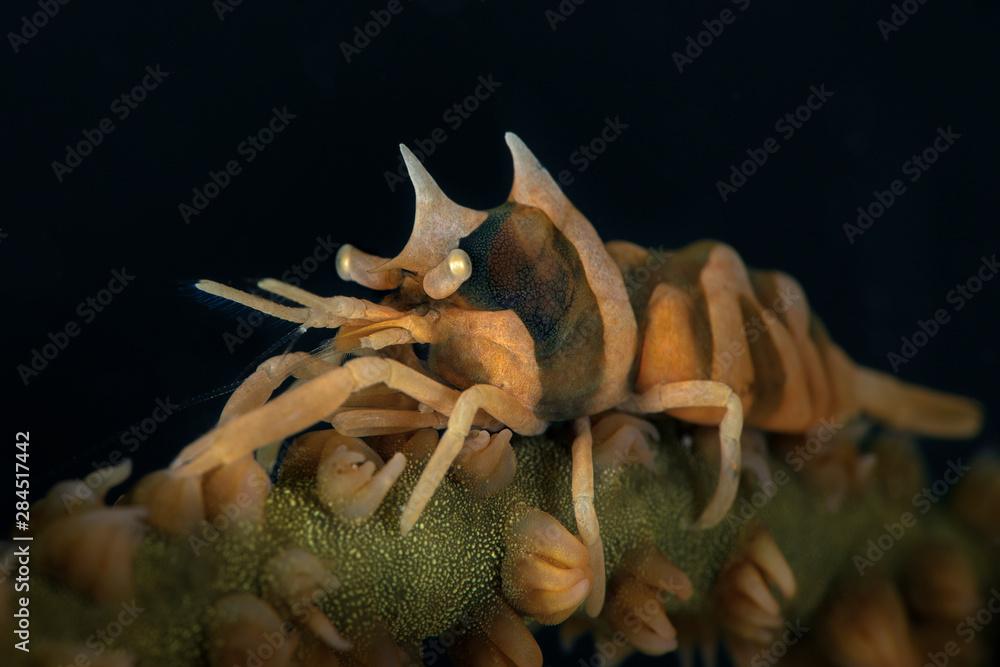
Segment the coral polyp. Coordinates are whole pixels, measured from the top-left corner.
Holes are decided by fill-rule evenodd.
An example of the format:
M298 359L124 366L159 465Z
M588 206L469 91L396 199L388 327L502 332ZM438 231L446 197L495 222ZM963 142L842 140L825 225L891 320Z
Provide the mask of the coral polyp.
M824 495L782 459L764 458L768 482L747 475L733 511L715 529L693 529L712 470L680 442L691 437L667 419L646 443L651 461L615 461L595 474L596 508L604 537L608 583L607 604L596 619L580 610L593 580L593 563L572 526L569 432L513 441L518 467L510 486L486 498L458 479L445 481L414 530L404 537L398 529L397 512L418 479L419 465L409 465L372 516L362 520L330 510L321 491L329 474L315 445L335 432L315 431L293 442L267 496L245 493L243 485L216 511L178 531L175 522L149 527L139 542L130 526L167 508L176 514L197 495L151 494L136 506L88 507L53 521L40 538L47 576L34 587L33 612L40 626L35 653L40 664L72 664L66 656L82 655L90 664L193 665L405 664L451 657L483 665L500 654L513 664L540 664L541 655L528 629L541 623L588 629L609 640L620 658L635 650L651 654L727 641L733 654L748 659L767 648L792 620L814 629L796 645L795 653L819 656L835 641L842 656L835 664L907 664L900 655L916 655L914 625L937 627L975 611L997 571L977 531L997 529L960 504L970 485L1000 484L995 467L978 468L959 484L957 515L937 506L912 525L902 517L918 513L911 502L928 483L916 476L904 493L890 492L902 458L918 466L916 453L891 436L878 440L864 480L832 510ZM900 624L898 655L868 645L861 623ZM392 446L421 458L419 437L370 439L373 452ZM238 463L241 477L257 479L256 464ZM853 448L856 444L841 434L828 448ZM872 619L863 620L852 611L873 604Z

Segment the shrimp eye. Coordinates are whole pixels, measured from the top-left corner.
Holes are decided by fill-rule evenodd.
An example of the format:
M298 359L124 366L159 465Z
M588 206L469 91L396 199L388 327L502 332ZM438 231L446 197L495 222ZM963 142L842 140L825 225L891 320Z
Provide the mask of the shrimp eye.
M456 248L450 251L443 261L428 271L423 280L424 292L433 299L444 299L456 292L459 288L472 275L472 265L471 258L464 250Z

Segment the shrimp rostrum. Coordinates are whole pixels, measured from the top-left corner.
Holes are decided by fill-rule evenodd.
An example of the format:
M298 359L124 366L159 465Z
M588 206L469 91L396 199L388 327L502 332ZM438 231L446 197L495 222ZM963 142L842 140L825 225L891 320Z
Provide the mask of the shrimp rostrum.
M775 432L805 434L824 420L846 420L863 413L896 428L942 437L968 437L980 429L980 409L974 401L904 384L890 376L858 366L829 339L797 283L782 272L749 271L731 247L707 240L670 253L618 241L605 244L517 135L505 135L514 161L513 187L506 202L485 212L451 202L408 148L400 146L417 198L412 234L399 256L387 260L344 245L337 255L339 276L390 294L380 303L340 296L324 298L275 280L260 281L259 288L300 305L295 308L205 280L200 289L308 328L339 328L333 345L350 359L337 365L302 353L267 361L232 397L220 425L188 446L173 464L180 475L201 475L327 419L342 433L355 436L444 429L399 519L402 532L411 531L444 477L471 440L508 442L511 433L538 435L552 422L573 422L572 489L578 531L596 563L603 563L603 549L593 503L593 474L601 448L639 442L651 432L640 416L666 413L687 422L718 428L719 470L716 485L694 526L709 528L724 518L739 488L742 425ZM402 453L374 473L377 503L405 465ZM603 600L603 576L588 598L587 611L597 613ZM304 381L270 401L270 393L290 374ZM415 344L427 345L426 361L420 361L410 348ZM385 393L404 398L404 402L384 403ZM378 393L384 399L365 404Z

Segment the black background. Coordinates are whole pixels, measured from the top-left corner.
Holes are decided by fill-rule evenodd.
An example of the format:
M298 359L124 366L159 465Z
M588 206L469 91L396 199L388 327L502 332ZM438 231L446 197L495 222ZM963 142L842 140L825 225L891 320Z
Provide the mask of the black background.
M260 277L278 276L313 253L319 236L391 257L407 238L414 204L408 183L390 190L384 173L398 168L398 142L414 145L442 127L447 137L424 162L454 200L483 209L505 200L512 176L503 131L516 131L553 173L576 168L571 154L597 136L610 116L629 128L564 189L604 237L672 247L707 237L730 242L753 266L781 268L797 277L835 338L861 363L889 371L888 355L940 308L954 310L945 295L998 249L996 163L997 5L985 2L930 0L885 40L876 22L894 12L889 2L750 3L744 12L734 3L584 3L552 29L557 3L409 2L348 64L340 46L388 3L269 2L246 0L220 21L210 0L193 3L70 2L15 54L5 39L4 182L13 207L1 218L5 350L12 394L3 402L6 431L32 430L36 487L85 472L122 446L120 433L151 415L157 398L185 405L132 455L142 470L165 464L181 446L211 425L225 397L197 400L238 380L292 329L269 321L230 353L223 338L247 312L200 297L189 285L204 276L247 288ZM996 416L998 279L963 307L899 373L903 378L979 397ZM939 127L950 127L962 137L863 235L849 243L842 228L901 172L904 161L931 145ZM177 209L231 159L242 160L237 144L266 125L275 106L297 117L203 212L185 225ZM137 278L25 387L16 368L77 316L76 305L108 284L112 270L124 267ZM726 203L715 183L771 136L782 146ZM60 184L51 165L109 115L117 127ZM738 16L682 73L671 57L727 7ZM170 74L124 121L115 118L110 105L157 65ZM787 141L773 126L822 84L835 94ZM475 90L480 75L502 84L456 129L442 116ZM363 293L339 280L330 259L303 284L319 294ZM34 2L7 2L0 29L18 31ZM943 443L930 450L939 461L971 450L968 444ZM991 416L981 443L996 441L996 419ZM296 347L307 350L323 338L312 333Z

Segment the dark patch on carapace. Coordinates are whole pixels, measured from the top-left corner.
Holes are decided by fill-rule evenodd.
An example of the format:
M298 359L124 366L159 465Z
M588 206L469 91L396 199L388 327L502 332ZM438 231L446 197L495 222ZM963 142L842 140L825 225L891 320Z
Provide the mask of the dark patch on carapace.
M748 417L756 422L772 416L781 405L787 379L784 365L771 333L766 326L764 314L756 303L746 296L740 294L739 301L744 324L743 331L751 357L754 371L754 379L751 389L754 398Z
M543 395L535 413L548 420L568 419L582 414L587 402L600 386L603 375L604 332L597 304L576 249L543 212L535 208L509 202L492 210L485 221L471 234L460 242L460 248L469 254L473 268L471 276L457 292L472 308L490 311L511 310L521 319L533 339Z

